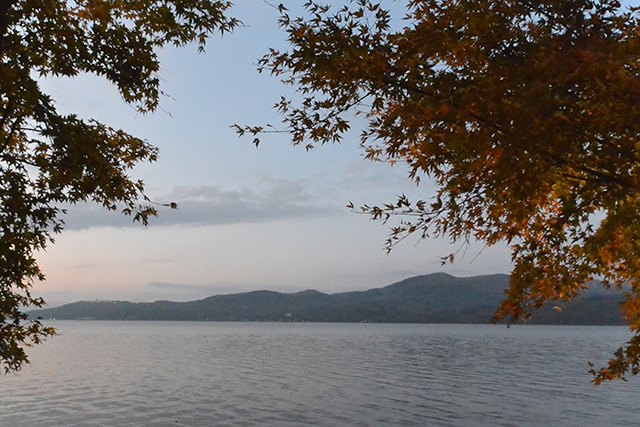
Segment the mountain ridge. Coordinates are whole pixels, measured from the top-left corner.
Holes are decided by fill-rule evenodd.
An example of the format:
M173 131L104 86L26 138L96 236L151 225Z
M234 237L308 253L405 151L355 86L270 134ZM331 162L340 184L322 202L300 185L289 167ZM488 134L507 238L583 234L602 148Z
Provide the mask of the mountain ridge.
M509 284L509 275L500 274L466 277L457 277L444 273L433 273L428 275L414 276L386 286L362 291L349 291L330 294L311 289L293 293L285 293L263 290L232 294L215 295L199 300L184 302L162 301L135 303L124 301L81 301L57 307L31 311L30 315L34 317L65 319L130 320L259 321L340 322L403 323L488 323L499 305ZM532 324L566 324L625 325L619 309L622 294L615 292L606 295L598 290L567 303L548 304L533 314Z

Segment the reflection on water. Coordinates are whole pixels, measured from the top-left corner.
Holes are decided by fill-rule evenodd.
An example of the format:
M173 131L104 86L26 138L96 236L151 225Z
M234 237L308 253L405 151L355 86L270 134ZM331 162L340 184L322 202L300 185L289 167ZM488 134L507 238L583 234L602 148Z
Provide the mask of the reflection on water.
M0 377L0 426L94 426L328 425L627 425L640 422L636 393L640 378L593 387L586 362L606 363L611 352L630 337L622 327L500 326L478 325L419 325L133 322L70 321L53 323L63 335L31 350L32 363L19 374Z

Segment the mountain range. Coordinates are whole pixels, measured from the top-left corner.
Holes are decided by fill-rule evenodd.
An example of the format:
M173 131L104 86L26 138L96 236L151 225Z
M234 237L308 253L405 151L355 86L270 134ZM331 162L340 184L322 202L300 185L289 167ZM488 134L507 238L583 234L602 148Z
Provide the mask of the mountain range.
M213 296L200 300L185 302L157 301L150 303L135 303L123 301L83 301L64 305L59 307L36 310L29 313L32 317L64 319L231 321L357 322L390 323L488 323L504 296L504 291L509 286L509 276L501 274L459 278L441 272L406 279L385 287L363 291L328 294L313 290L291 293L283 293L265 290L243 293ZM604 290L595 282L578 298L567 303L549 304L534 313L531 324L620 325L625 324L619 308L623 293Z

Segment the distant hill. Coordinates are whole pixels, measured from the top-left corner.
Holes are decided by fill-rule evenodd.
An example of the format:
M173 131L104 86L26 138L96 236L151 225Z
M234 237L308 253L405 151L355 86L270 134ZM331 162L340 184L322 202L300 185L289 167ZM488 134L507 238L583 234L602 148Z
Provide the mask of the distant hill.
M214 296L200 300L188 302L157 301L152 303L134 303L122 301L85 301L29 312L32 317L64 319L131 320L258 321L337 322L412 323L488 323L502 299L509 282L509 276L500 274L460 278L442 273L437 273L407 279L385 287L365 291L328 294L312 290L289 294L263 290L253 292ZM583 296L566 304L557 304L561 311L548 306L534 314L532 322L537 324L616 325L625 323L619 311L620 293L605 293L594 289Z

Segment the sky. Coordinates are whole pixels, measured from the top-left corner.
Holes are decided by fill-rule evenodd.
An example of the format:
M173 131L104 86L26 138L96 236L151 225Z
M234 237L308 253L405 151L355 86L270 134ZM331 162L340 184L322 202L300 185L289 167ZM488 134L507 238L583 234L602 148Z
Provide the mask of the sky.
M277 26L278 12L263 0L238 0L231 13L246 25L222 37L216 35L208 42L205 54L199 54L194 46L184 49L168 48L160 52L162 88L168 95L161 100L161 108L153 114L141 115L123 101L111 83L90 75L40 82L56 101L60 111L91 117L149 141L160 149L160 159L156 163L139 165L131 175L146 182L147 194L156 202L178 202L178 210L160 209L160 216L147 227L131 223L131 219L89 204L70 207L65 231L37 259L48 280L34 284L35 293L44 296L50 305L79 300L120 299L133 301L192 300L212 295L264 289L286 292L314 289L329 293L382 287L408 277L442 271L459 276L510 272L510 253L505 246L486 248L477 243L463 249L455 264L442 266L439 258L461 248L445 239L423 240L411 236L387 254L383 247L390 227L352 212L346 206L351 200L356 206L396 201L398 194L407 194L411 200L426 199L433 195L433 188L426 180L418 187L407 179L407 168L366 161L358 144L357 125L341 144L324 146L309 151L291 145L286 134L268 135L256 149L249 137L239 138L230 127L233 123L255 125L280 122L273 105L292 90L267 74L258 74L255 63L271 47L287 49L285 33ZM283 3L292 10L303 2L289 1Z

